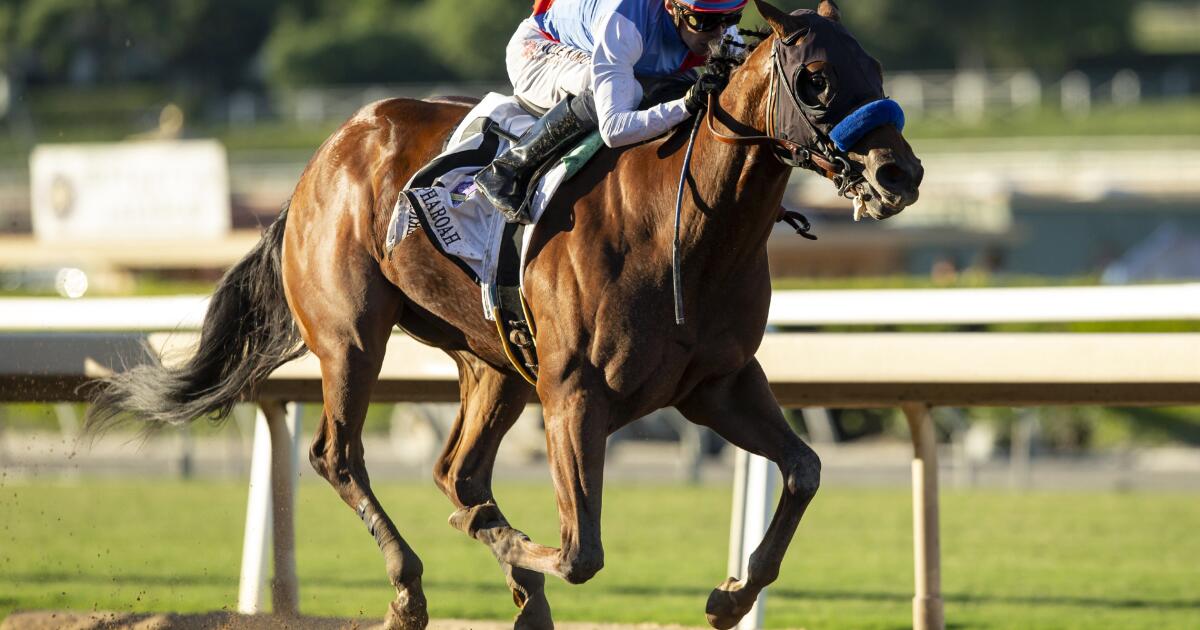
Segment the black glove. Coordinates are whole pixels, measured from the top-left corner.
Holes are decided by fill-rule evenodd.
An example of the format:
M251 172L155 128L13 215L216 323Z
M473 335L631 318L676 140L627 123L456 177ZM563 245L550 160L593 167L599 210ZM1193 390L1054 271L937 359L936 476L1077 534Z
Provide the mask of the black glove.
M728 78L719 73L707 72L700 75L694 85L690 88L685 97L685 106L688 112L694 115L707 107L709 95L717 96L728 83Z

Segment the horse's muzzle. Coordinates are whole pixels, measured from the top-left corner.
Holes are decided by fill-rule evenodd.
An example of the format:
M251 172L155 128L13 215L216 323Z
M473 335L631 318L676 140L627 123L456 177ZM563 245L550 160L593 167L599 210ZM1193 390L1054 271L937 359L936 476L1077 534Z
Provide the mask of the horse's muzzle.
M850 158L861 165L865 185L859 187L870 189L859 191L863 206L863 214L879 220L893 216L918 201L919 189L924 177L924 170L910 145L894 125L883 125L868 132L850 152Z
M919 188L925 172L919 160L913 154L897 156L891 149L875 149L868 154L864 170L864 176L871 189L871 199L865 199L867 214L876 219L884 219L897 214L907 207L913 205L919 199Z

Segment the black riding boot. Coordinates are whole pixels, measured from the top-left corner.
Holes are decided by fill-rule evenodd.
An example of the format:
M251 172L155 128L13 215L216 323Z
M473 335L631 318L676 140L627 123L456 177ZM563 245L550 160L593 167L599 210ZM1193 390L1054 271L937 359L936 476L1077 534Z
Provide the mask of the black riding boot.
M539 167L561 150L595 128L595 124L576 115L571 106L572 97L558 103L542 117L509 149L495 158L491 164L476 175L475 182L478 188L493 205L503 213L509 223L528 223L532 220L524 206L528 186Z

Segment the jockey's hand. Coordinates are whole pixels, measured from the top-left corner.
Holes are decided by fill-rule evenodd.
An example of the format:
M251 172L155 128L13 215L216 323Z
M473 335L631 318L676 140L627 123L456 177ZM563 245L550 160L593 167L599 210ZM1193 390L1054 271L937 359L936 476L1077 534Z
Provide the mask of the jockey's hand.
M700 75L695 84L690 88L685 97L685 106L688 112L694 115L702 111L707 107L710 94L714 96L718 95L728 82L728 78L718 73L707 72Z

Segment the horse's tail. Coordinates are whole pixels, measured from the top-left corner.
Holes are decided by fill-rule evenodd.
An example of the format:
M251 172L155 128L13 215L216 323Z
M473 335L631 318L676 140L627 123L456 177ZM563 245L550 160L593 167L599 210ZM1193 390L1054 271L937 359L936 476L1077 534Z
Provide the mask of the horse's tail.
M203 321L199 345L194 355L182 365L167 367L157 360L102 379L93 394L87 424L88 431L99 431L125 414L137 416L153 425L182 424L204 415L219 420L227 417L235 403L254 390L279 366L307 352L284 296L281 273L282 242L288 211L286 206L257 245L222 278L211 300Z

